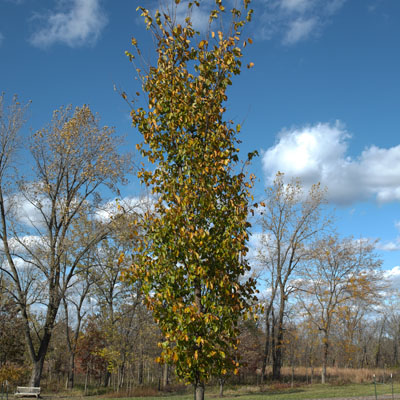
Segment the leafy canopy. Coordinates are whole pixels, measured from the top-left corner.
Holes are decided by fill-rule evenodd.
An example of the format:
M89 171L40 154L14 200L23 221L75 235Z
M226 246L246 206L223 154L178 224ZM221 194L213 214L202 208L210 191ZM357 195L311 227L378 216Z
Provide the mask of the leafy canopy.
M153 17L148 9L139 7L148 29L152 31L156 43L157 63L145 73L137 69L143 85L143 90L148 96L148 106L131 109L132 123L143 135L144 142L137 146L143 156L156 165L151 170L144 167L138 172L142 182L151 188L155 199L154 212L146 214L143 228L146 233L138 249L138 255L129 272L130 280L141 280L146 301L161 329L164 337L160 361L175 363L178 377L196 385L203 384L212 374L223 375L239 367L234 354L238 344L238 320L246 312L254 298L254 281L250 279L243 281L243 275L250 269L246 261L248 230L251 225L247 222L249 193L252 183L238 167L238 134L240 126L232 127L232 122L224 120L226 92L233 76L240 73L242 52L239 46L241 31L245 23L251 19L252 10L247 9L249 1L244 1L242 10L232 9L232 21L230 34L211 31L225 10L221 0L215 0L215 9L210 11L210 32L205 35L194 30L190 17L181 25L169 14L156 11ZM132 38L132 44L140 57L140 51L137 41ZM201 6L198 1L188 4L189 9ZM136 58L133 54L127 53L132 62Z

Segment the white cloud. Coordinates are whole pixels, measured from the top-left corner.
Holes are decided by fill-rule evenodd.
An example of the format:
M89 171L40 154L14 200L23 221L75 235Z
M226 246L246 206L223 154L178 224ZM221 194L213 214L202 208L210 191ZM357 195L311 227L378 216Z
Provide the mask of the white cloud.
M378 250L385 251L396 251L400 250L400 242L399 238L394 241L384 242L385 243L378 242L376 247L377 247Z
M280 4L280 8L281 8L286 11L291 12L299 12L303 13L304 12L312 6L314 1L312 0L281 0Z
M26 254L26 249L30 249L32 252L35 249L41 249L48 248L48 243L46 238L41 236L35 235L26 235L19 238L14 237L10 239L9 244L11 251L17 254Z
M150 197L126 197L122 199L116 199L109 201L100 207L96 212L96 219L103 222L108 222L114 216L122 212L142 214L146 211L152 209L154 206L154 199Z
M263 168L267 178L267 183L271 184L277 171L285 173L287 179L299 177L306 186L319 182L328 188L328 199L332 202L338 204L350 204L354 202L366 200L373 197L380 203L400 200L400 145L389 148L368 147L357 157L351 157L347 155L349 134L341 123L337 122L336 124L321 123L282 131L279 135L275 145L263 153Z
M377 243L377 247L379 250L386 251L399 251L400 249L400 237L399 235L396 239L388 242L379 242ZM394 224L395 228L400 231L400 221L395 221Z
M207 28L209 23L209 12L210 8L207 1L203 1L200 7L192 7L192 12L191 10L190 16L194 29L199 30L203 30ZM185 19L188 15L188 0L180 3L177 7L176 12L176 21L184 26L185 23Z
M263 235L263 233L259 232L258 232L250 234L247 246L249 250L247 254L247 258L252 266L254 268L258 268L257 267L259 263L257 259L258 255L259 249L260 248Z
M268 40L278 36L284 45L292 45L318 35L321 31L330 21L333 15L337 13L344 4L346 0L263 0L259 13L255 13L260 27L261 37Z
M392 268L392 269L384 271L383 274L384 278L387 279L393 288L398 289L400 286L400 266L396 266Z
M47 47L57 43L62 43L72 47L82 46L86 44L93 44L98 38L102 30L107 24L107 18L100 4L100 0L74 0L69 2L58 0L58 10L50 12L45 15L36 15L34 19L45 21L44 26L34 33L30 40L32 44L39 47Z
M301 40L304 40L310 36L318 21L314 18L305 19L300 18L293 21L289 25L289 29L286 34L283 40L284 44L293 44Z
M191 19L192 25L195 30L204 31L209 27L209 18L210 12L214 7L215 4L213 0L202 0L199 7L193 5L189 10L189 0L182 1L177 5L174 0L170 0L160 3L153 0L150 8L153 15L154 15L157 9L163 14L164 13L170 16L175 24L186 25L185 20L188 16ZM142 25L142 20L138 21L139 25Z
M48 216L50 209L50 201L47 199L38 197L35 201L29 201L20 191L11 197L6 200L6 205L12 212L15 217L16 221L21 224L28 228L35 228L39 229L45 227L45 221L42 214L40 211L41 208Z
M289 29L286 33L285 37L282 41L286 44L293 44L301 40L305 40L310 36L314 29L317 24L317 20L315 18L311 18L307 19L300 18L290 23Z
M328 15L332 15L337 12L339 11L339 10L344 4L347 0L331 0L326 3L326 11Z
M19 272L24 271L30 271L34 269L32 263L25 260L30 258L30 252L36 253L39 251L46 251L48 248L48 243L45 238L40 236L34 235L26 235L18 238L14 237L10 238L8 244L10 249L14 256L12 256L13 262L15 266ZM2 269L9 271L11 270L10 266L7 260L4 258L0 267ZM3 243L0 243L0 250L4 252L4 247Z

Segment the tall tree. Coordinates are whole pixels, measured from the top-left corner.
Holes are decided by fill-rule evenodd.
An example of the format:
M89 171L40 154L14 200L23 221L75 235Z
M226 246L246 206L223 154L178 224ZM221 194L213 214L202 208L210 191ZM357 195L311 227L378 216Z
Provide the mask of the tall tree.
M76 356L79 368L85 373L85 394L87 394L87 389L90 382L90 376L94 377L100 380L107 370L107 362L102 355L102 351L106 345L104 333L100 325L100 322L96 315L90 315L85 324L83 331L78 340L78 343Z
M301 281L302 287L298 297L310 319L322 334L323 356L321 382L326 383L326 372L330 342L330 335L333 323L340 320L341 315L346 315L353 306L352 301L360 300L371 305L378 300L381 287L377 284L378 280L377 269L381 266L381 261L374 252L374 243L362 240L356 241L352 238L340 239L336 236L330 236L319 241L313 246L307 266L302 271L303 278Z
M73 110L69 107L55 111L52 123L32 136L30 149L33 160L33 178L29 181L21 181L13 193L4 182L17 135L13 124L2 124L0 138L4 157L0 158L0 216L1 224L0 237L7 262L0 267L9 277L12 283L11 290L25 323L24 332L29 353L33 365L30 386L39 386L44 362L61 301L82 260L89 250L107 234L108 228L106 224L101 224L96 217L96 211L101 199L97 191L102 185L116 190L116 185L123 180L129 165L129 158L117 154L119 140L113 136L113 129L99 126L99 121L87 105ZM45 321L39 330L31 330L32 309L31 305L37 303ZM5 115L9 122L18 119L19 107ZM85 220L85 230L79 225Z
M17 96L13 97L11 103L7 107L5 93L0 94L0 207L1 219L0 240L4 240L5 220L9 213L8 209L5 205L8 196L15 187L16 176L15 175L15 164L17 153L21 145L19 133L26 120L26 114L28 105L24 105L20 103ZM9 335L10 331L6 325L12 315L15 316L17 309L15 300L9 290L13 283L7 263L5 255L1 253L0 266L0 301L1 315L1 344L0 365L9 359L9 354L14 348L14 342L10 343L11 335ZM21 332L21 326L17 325L16 318L11 318L14 325L10 327L12 331L19 326L18 333ZM16 334L13 338L19 338L20 334ZM7 315L9 311L13 311L11 315ZM20 347L17 341L17 347Z
M91 271L91 276L94 282L94 293L99 307L106 339L107 339L107 350L109 354L113 353L116 354L123 350L122 341L116 338L123 338L119 333L120 323L124 318L123 314L128 314L126 325L131 325L138 305L141 301L137 288L134 288L126 282L121 281L121 270L129 265L130 260L120 255L127 253L128 250L137 239L138 232L133 233L136 227L133 219L141 218L137 210L130 209L123 214L114 224L113 231L106 240L104 240L94 253L94 267ZM108 386L111 375L111 368L109 368L105 376L104 385ZM122 372L121 377L123 377L125 362L123 361L119 366ZM125 306L125 312L120 311ZM109 351L112 347L113 351Z
M215 21L223 17L225 8L221 0L216 0L210 15L209 31L203 36L193 28L190 12L195 12L200 5L198 1L187 3L189 15L182 23L177 23L173 15L156 11L154 17L146 8L140 8L148 27L152 32L156 42L157 64L142 75L144 92L148 95L148 109L140 107L131 111L133 124L143 134L144 144L138 146L142 153L155 167L140 171L139 176L146 185L151 187L155 200L154 212L145 214L145 235L138 249L138 258L133 264L130 273L133 280L140 279L147 303L160 327L164 337L161 361L175 363L177 375L194 385L196 399L204 399L204 384L212 374L219 376L236 369L238 365L234 356L238 342L238 320L253 300L254 281L242 279L249 267L246 261L248 230L250 225L247 221L250 184L242 171L237 172L239 124L235 129L223 119L227 92L232 76L240 73L242 52L239 46L240 34L245 22L250 20L252 11L248 9L249 0L244 0L243 10L231 9L233 20L230 32L212 31L217 25ZM140 55L136 40L132 38L132 43ZM135 56L128 54L132 61Z
M10 285L10 281L6 275L0 270L0 368L9 363L17 363L22 364L24 357L24 348L23 325L22 319L18 314L18 310L12 298L9 294L6 288Z
M313 185L310 190L306 193L299 180L293 180L287 184L284 179L284 174L279 172L272 186L266 190L267 196L265 201L262 205L260 222L263 230L258 256L259 261L264 270L262 274L266 279L269 291L269 296L265 304L266 337L262 370L264 380L268 354L272 352L273 374L273 379L279 379L282 363L282 357L284 322L285 311L288 298L294 289L290 282L308 256L308 247L316 237L327 225L329 221L321 215L324 203L324 192L319 185ZM277 303L277 322L272 317L276 301Z
M74 281L69 286L64 294L63 299L65 326L65 331L67 346L69 354L67 388L71 390L74 386L75 378L75 360L79 336L81 332L82 323L84 318L87 313L86 304L86 300L94 283L92 279L91 280L90 270L92 266L91 251L83 260L83 264L81 270L76 273ZM71 326L74 321L74 327Z
M388 335L392 340L392 344L393 346L391 354L392 356L391 365L400 365L400 349L399 351L400 343L400 326L399 297L400 292L396 291L393 296L389 304L389 310L387 311L388 317L387 316L388 322L388 328L387 326Z

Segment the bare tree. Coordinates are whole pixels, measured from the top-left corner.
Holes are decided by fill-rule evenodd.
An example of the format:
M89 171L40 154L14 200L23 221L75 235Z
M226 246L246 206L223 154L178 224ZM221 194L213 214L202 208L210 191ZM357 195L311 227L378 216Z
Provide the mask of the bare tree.
M119 380L118 387L122 387L126 363L126 348L129 341L133 342L137 333L133 333L132 324L136 317L136 311L142 300L139 294L138 287L130 282L121 280L123 270L128 268L132 262L131 258L125 256L142 233L138 231L136 221L142 217L142 208L146 202L140 200L120 205L124 212L113 225L113 229L109 236L96 248L93 254L94 263L91 272L91 278L94 283L94 294L104 326L105 335L108 346L107 350L109 354L118 354L117 361L119 372ZM124 329L130 328L130 340L119 333L122 325ZM104 383L105 387L109 384L111 373L110 368L106 372Z
M22 363L24 359L24 339L22 330L23 325L21 317L17 315L17 309L12 299L8 293L6 288L10 283L8 278L0 269L0 369L9 362L15 362Z
M33 367L30 385L39 387L44 362L61 301L81 262L90 249L106 236L109 228L97 220L96 211L102 200L97 190L104 186L115 191L130 166L130 158L118 155L117 150L120 140L115 137L113 129L106 127L100 128L98 120L87 106L72 110L70 106L56 111L49 126L36 132L31 139L30 151L33 158L33 178L27 182L21 180L16 191L12 192L3 184L10 161L16 147L18 129L21 124L15 123L8 130L2 123L1 136L3 156L0 160L0 207L1 229L0 234L7 263L2 264L2 268L9 276L14 284L10 288L25 322L25 337ZM8 121L21 120L21 108L16 105L5 114ZM32 326L31 312L42 313L44 323L39 327ZM87 225L81 226L83 214Z
M334 321L339 321L343 317L347 320L357 300L369 305L376 303L379 298L379 292L383 287L377 283L381 280L377 272L382 262L374 252L375 243L365 240L355 240L351 238L340 239L336 236L328 236L315 243L310 254L310 259L302 271L301 288L298 299L312 322L322 334L322 343L323 349L321 383L325 383L330 341L330 334Z
M258 255L258 259L263 269L261 275L267 280L268 297L265 303L266 338L264 352L262 370L262 376L264 381L268 355L272 353L273 379L279 379L282 363L282 353L285 310L288 298L294 289L290 282L302 263L308 256L308 248L311 242L316 239L317 235L327 227L329 220L321 215L324 203L324 192L319 185L313 185L307 194L298 179L285 184L283 173L277 173L273 186L267 189L265 202L260 203L262 207L260 222L263 230ZM272 316L274 311L274 304L278 301L276 321Z
M88 310L86 306L87 299L90 294L90 291L94 283L90 273L92 262L91 252L89 252L83 260L83 264L76 273L74 281L70 283L63 297L63 301L65 322L65 326L66 340L69 353L68 375L67 388L71 389L74 387L75 375L75 359L79 336L81 329L83 320ZM73 329L71 326L74 321Z
M399 365L400 361L400 351L399 347L400 343L400 317L399 306L400 294L397 290L393 295L387 312L387 326L388 335L392 340L392 349L391 353L392 357L392 365Z

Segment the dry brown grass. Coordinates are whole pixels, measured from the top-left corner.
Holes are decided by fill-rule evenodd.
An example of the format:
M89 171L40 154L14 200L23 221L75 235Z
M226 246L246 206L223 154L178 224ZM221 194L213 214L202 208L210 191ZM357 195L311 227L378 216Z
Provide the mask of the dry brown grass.
M327 381L330 383L342 384L353 383L371 383L374 379L374 374L377 382L382 383L390 381L390 374L393 374L393 379L397 381L400 379L400 373L398 370L382 369L359 369L345 368L327 367ZM309 383L311 379L311 368L306 369L305 367L297 367L294 369L295 381L306 381L308 376ZM321 372L321 367L315 367L313 370L313 382L317 384L320 380ZM291 367L282 367L282 374L285 381L290 380L292 372Z

